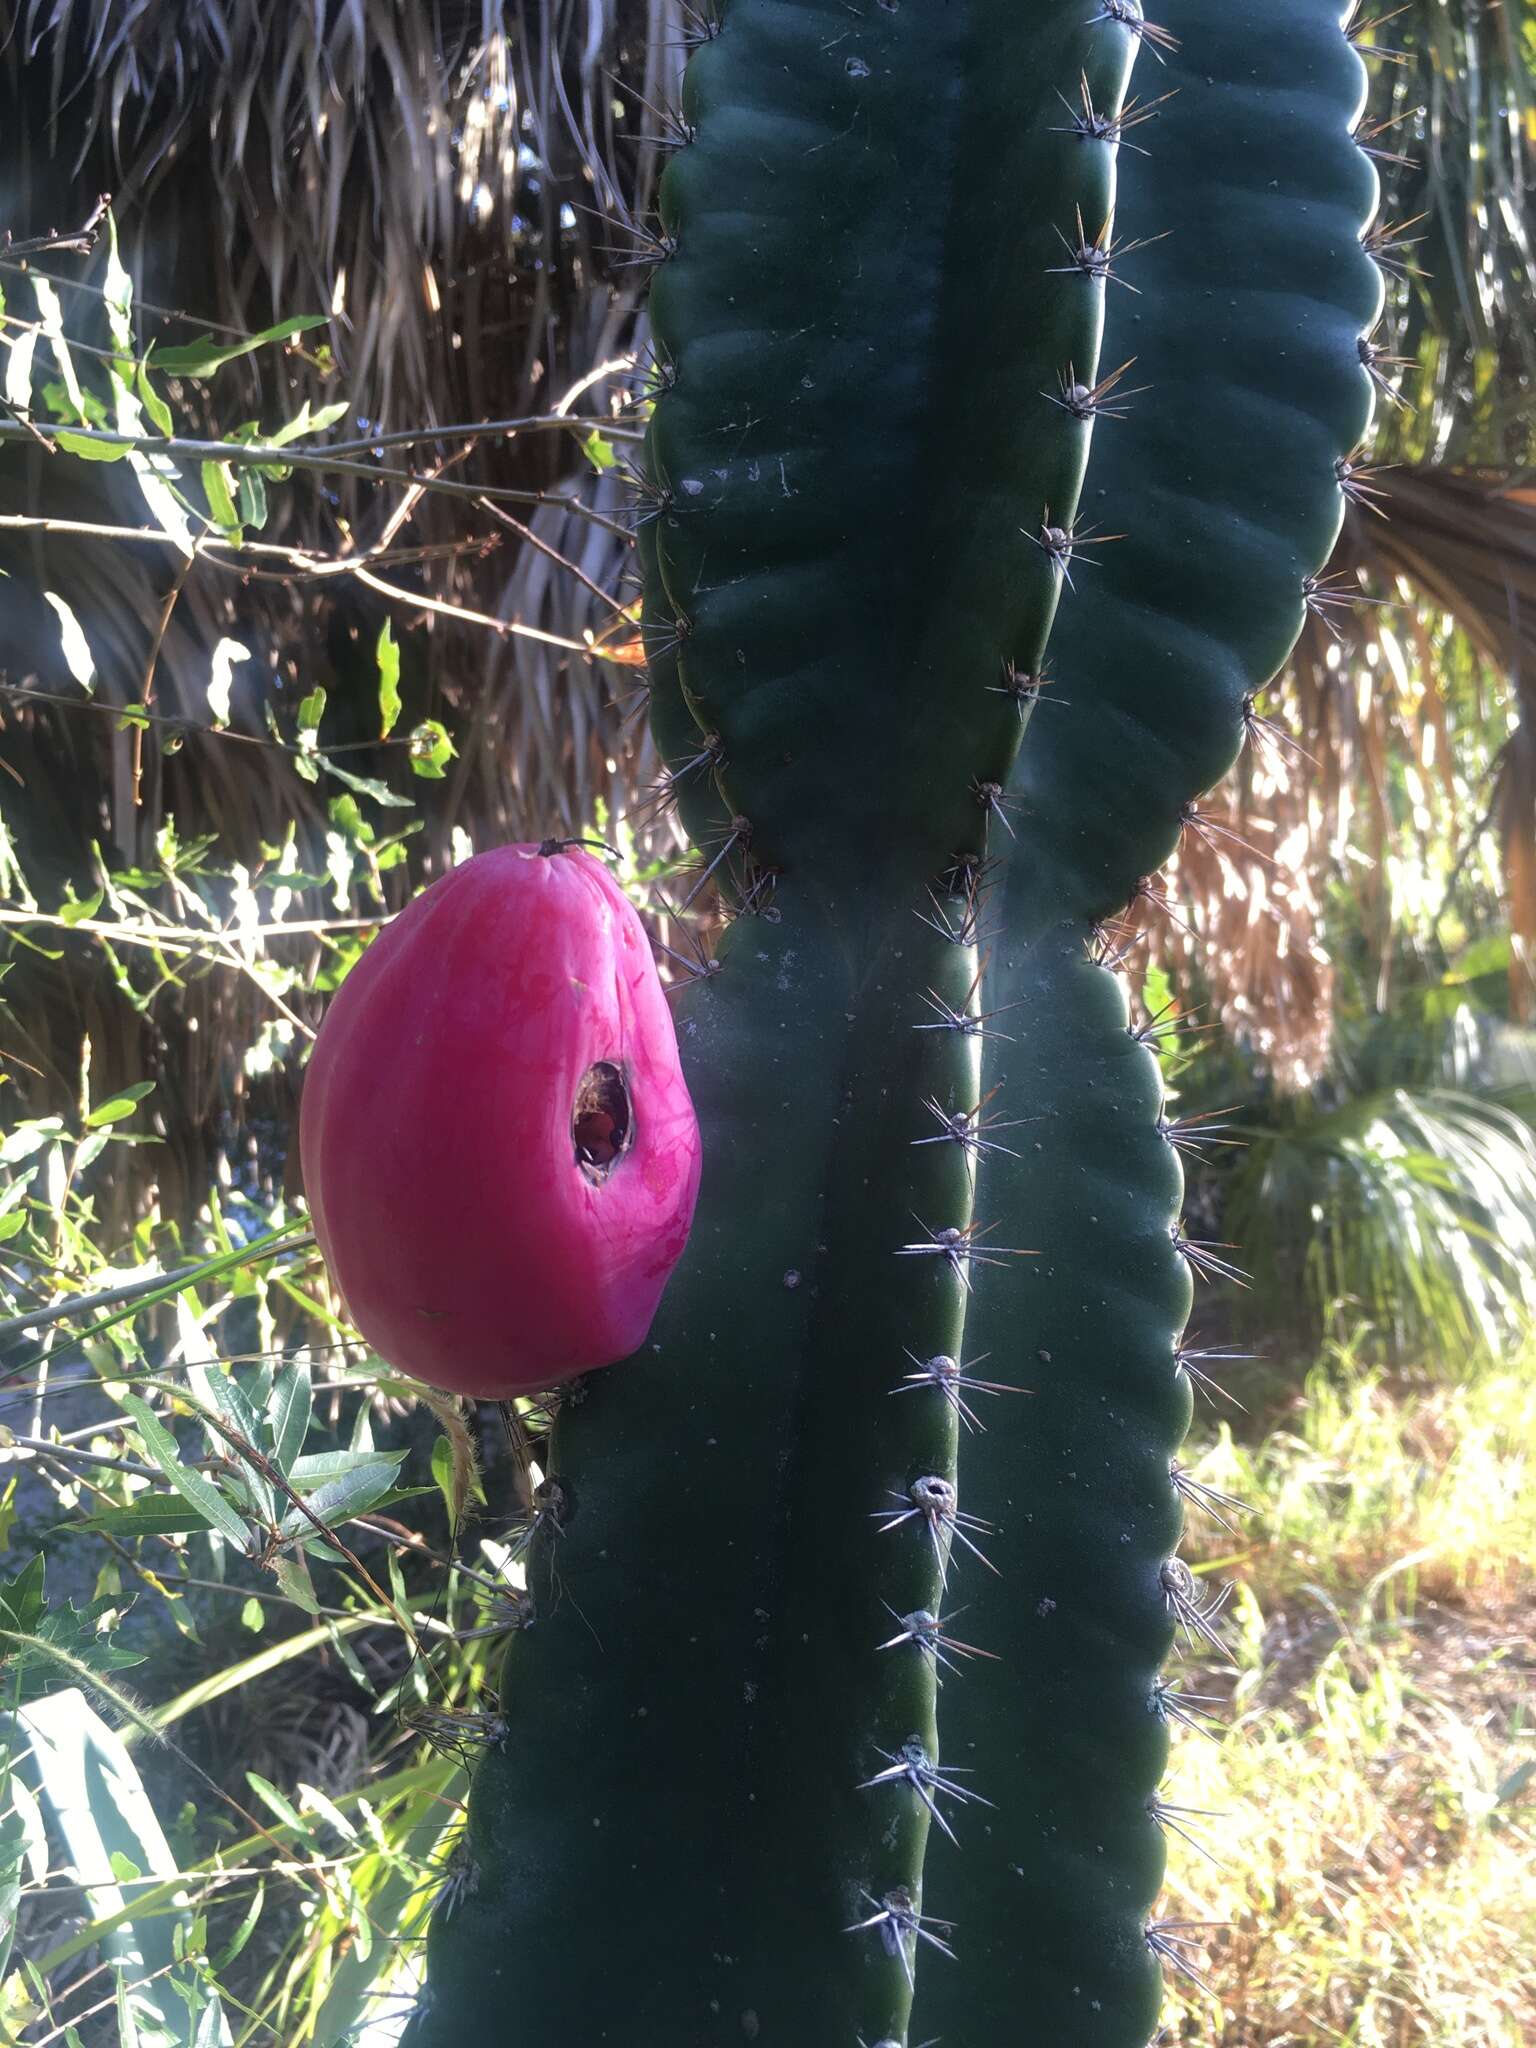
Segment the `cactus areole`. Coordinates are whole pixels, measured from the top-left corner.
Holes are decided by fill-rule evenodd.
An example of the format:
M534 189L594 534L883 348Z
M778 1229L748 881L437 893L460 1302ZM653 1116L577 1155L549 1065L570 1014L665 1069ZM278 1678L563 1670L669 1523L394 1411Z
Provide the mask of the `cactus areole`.
M631 1355L644 1341L663 1288L687 1241L701 1168L698 1127L679 1066L675 1033L647 937L635 910L600 862L578 847L515 844L478 856L426 889L379 937L347 978L327 1013L307 1073L301 1118L301 1159L317 1237L356 1326L391 1366L441 1388L491 1399L542 1388Z

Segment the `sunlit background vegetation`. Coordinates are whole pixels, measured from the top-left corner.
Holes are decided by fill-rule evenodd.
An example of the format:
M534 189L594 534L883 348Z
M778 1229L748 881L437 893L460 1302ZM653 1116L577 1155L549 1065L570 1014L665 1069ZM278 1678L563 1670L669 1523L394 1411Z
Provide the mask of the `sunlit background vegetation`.
M660 892L682 861L645 736L626 472L645 413L644 226L689 9L672 0L271 8L255 0L0 0L0 1121L0 2038L26 2045L392 2042L412 2001L428 1907L452 1885L466 1771L492 1725L499 1643L516 1626L545 1408L474 1409L395 1380L343 1324L308 1236L292 1141L303 1060L327 998L379 924L444 866L509 837L601 833L673 961L708 949L714 916L667 917ZM1417 0L1362 28L1391 292L1373 363L1382 401L1319 604L1233 778L1205 799L1124 963L1184 1118L1193 1216L1236 1269L1197 1304L1202 1400L1188 1462L1192 1563L1225 1596L1214 1638L1186 1644L1172 1862L1169 2039L1229 2048L1514 2048L1536 2036L1532 1679L1536 1647L1536 484L1528 481L1536 367L1536 26L1511 5Z

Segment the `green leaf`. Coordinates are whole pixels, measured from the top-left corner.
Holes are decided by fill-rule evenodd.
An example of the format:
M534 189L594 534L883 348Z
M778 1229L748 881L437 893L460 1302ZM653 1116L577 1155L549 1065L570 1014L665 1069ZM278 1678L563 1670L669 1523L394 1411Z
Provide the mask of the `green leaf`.
M109 464L127 459L134 451L128 443L87 439L79 435L61 431L54 438L54 444L60 450L89 462Z
M54 286L43 274L32 272L30 278L43 331L48 340L57 364L72 415L80 424L85 424L89 417L84 394L79 383L64 330L61 302Z
M228 1371L215 1366L204 1368L198 1375L201 1385L237 1440L257 1450L264 1449L265 1418L258 1413L239 1384ZM275 1511L275 1495L272 1485L258 1467L239 1450L211 1432L219 1454L236 1458L252 1508L259 1515L269 1519Z
M210 460L201 464L201 476L212 519L232 544L238 546L243 539L235 503L231 472L226 463Z
M424 1870L436 1872L444 1839L458 1822L441 1797L431 1789L417 1794L390 1818L390 1838L411 1844L409 1857L389 1856L380 1842L381 1856L387 1856L388 1876L367 1891L368 1916L376 1929L397 1930L402 1939L414 1940L420 1933L430 1904L423 1887ZM375 1939L368 1960L361 1960L354 1944L345 1954L338 1953L315 2024L317 2041L338 2042L360 2038L377 2006L379 1981L397 1944L390 1940ZM378 1843L382 1830L368 1803L359 1800L359 1810L373 1840Z
M134 1419L149 1456L192 1507L196 1508L210 1526L219 1530L243 1555L251 1552L250 1534L242 1517L214 1484L182 1463L180 1451L173 1436L140 1398L126 1393L119 1397L121 1405Z
M189 561L194 554L193 523L202 529L201 513L195 514L180 486L181 473L171 456L152 449L134 448L128 457L147 507L161 530ZM142 405L147 405L154 424L167 434L174 430L171 414L152 386L141 363L136 369L132 391L122 377L114 377L115 423L121 431L142 437L146 433Z
M296 1490L327 1483L357 1470L378 1469L394 1473L407 1455L405 1451L337 1450L296 1456L286 1475Z
M283 1368L274 1383L267 1411L274 1442L273 1460L285 1476L291 1476L308 1431L312 1410L312 1389L308 1371L295 1361Z
M355 797L345 794L329 800L328 817L351 845L368 846L376 835L364 819Z
M50 590L43 590L42 597L54 610L60 620L60 640L64 661L72 677L88 694L92 694L96 673L96 664L88 641L73 610L63 597Z
M392 1488L368 1507L353 1509L354 1514L386 1511L406 1502L434 1494L437 1488L431 1486L408 1486ZM315 1546L318 1551L324 1548L321 1538L315 1537Z
M16 1576L0 1581L0 1620L8 1627L25 1634L35 1634L44 1612L44 1587L45 1565L43 1557L39 1553Z
M383 1469L378 1462L372 1460L327 1482L304 1497L308 1513L298 1508L291 1509L279 1525L282 1534L289 1538L318 1534L311 1516L329 1526L367 1512L378 1505L392 1490L392 1471Z
M20 1124L0 1141L0 1165L14 1165L31 1156L53 1140L64 1128L62 1118L49 1117Z
M445 779L447 762L455 757L455 751L446 729L439 720L425 720L414 727L410 735L408 753L413 772L420 777L431 779Z
M385 1551L385 1560L390 1583L391 1594L397 1606L408 1611L410 1602L396 1551L391 1547Z
M76 898L72 884L66 884L66 896L57 908L57 914L66 926L73 926L86 919L93 918L103 902L105 893L104 889L98 889L88 898Z
M75 427L110 428L113 423L103 402L89 387L81 390L84 416L83 422L77 418L78 409L64 382L54 379L43 383L41 394L44 407L53 421L67 429ZM87 438L82 431L81 438Z
M107 216L108 250L102 293L102 301L113 346L124 355L132 355L132 324L133 282L121 259L115 216L109 211Z
M301 1840L313 1843L313 1829L281 1791L257 1772L246 1770L245 1775L248 1784L261 1800L280 1820L293 1829Z
M346 415L350 407L346 401L331 403L312 413L307 399L294 419L268 435L262 435L258 429L252 432L250 439L270 447L284 447L305 435L320 432Z
M23 1702L56 1692L60 1682L60 1663L46 1653L49 1648L59 1651L75 1667L103 1674L143 1663L143 1655L118 1648L110 1633L110 1624L125 1611L121 1595L90 1601L81 1609L70 1602L35 1615L34 1598L42 1583L41 1560L35 1560L37 1579L28 1578L32 1568L0 1591L0 1633L11 1638L0 1658L6 1668L9 1700ZM32 1626L22 1627L19 1616L34 1612Z
M385 808L412 809L412 800L393 791L383 782L340 767L330 756L320 753L318 759L325 772L349 788L367 796Z
M32 407L32 366L39 337L35 330L29 329L9 340L10 351L3 387L4 401L15 411L24 416L29 415Z
M327 701L327 691L318 685L302 698L297 708L297 724L300 744L313 744L313 737L318 731Z
M162 396L155 389L143 361L135 365L133 382L134 390L155 427L168 438L174 434L174 420L168 405Z
M254 1448L264 1450L266 1446L265 1418L255 1407L241 1385L227 1369L215 1365L204 1367L200 1376L209 1396L233 1432Z
M283 340L327 324L327 315L302 315L289 319L235 342L219 341L209 334L179 347L151 352L154 365L163 375L196 379L209 377L221 366L246 355L266 344Z
M387 618L380 629L376 650L379 681L380 737L387 737L395 726L401 709L400 680L400 649L394 638L391 623Z
M115 1991L118 2040L121 2048L145 2048L136 2020L132 2003L129 1996L129 1979L126 1971L119 1969L115 1978Z
M259 532L265 526L268 516L268 502L266 480L260 468L242 466L238 475L237 508L241 523Z
M209 1979L199 1976L183 1989L188 2001L189 2013L195 2011L196 2024L189 2048L219 2048L228 2037L222 2007ZM195 1956L205 1944L201 1942L192 1942L191 1951ZM204 2001L198 2010L195 2004L200 1998Z
M455 1466L452 1446L447 1436L439 1436L433 1446L431 1457L432 1476L444 1500L451 1526L457 1522L459 1505L456 1497Z
M614 447L595 427L582 441L583 452L599 474L612 469L616 465L617 457Z
M91 1110L85 1120L87 1129L97 1129L104 1125L117 1122L130 1115L138 1103L153 1091L155 1083L151 1081L128 1084Z
M176 1496L162 1494L144 1494L127 1506L102 1509L91 1515L71 1519L65 1528L97 1531L130 1540L139 1536L190 1533L207 1528L206 1517Z
M361 1692L375 1699L379 1698L379 1686L370 1676L343 1635L330 1622L331 1647Z
M318 1613L319 1603L310 1576L307 1564L302 1556L289 1553L279 1553L273 1561L274 1574L282 1592L305 1611L312 1614Z
M245 1914L230 1940L217 1956L210 1958L210 1967L215 1978L221 1978L228 1967L244 1949L259 1920L263 1908L265 1895L265 1880L259 1880Z
M0 1747L0 1800L6 1807L0 1818L0 1978L4 1973L10 1952L23 1879L29 1874L35 1884L42 1884L47 1877L48 1855L45 1832L35 1798L9 1765L8 1743Z
M310 1783L301 1783L300 1790L305 1806L311 1809L345 1841L352 1842L358 1840L358 1829L320 1788Z

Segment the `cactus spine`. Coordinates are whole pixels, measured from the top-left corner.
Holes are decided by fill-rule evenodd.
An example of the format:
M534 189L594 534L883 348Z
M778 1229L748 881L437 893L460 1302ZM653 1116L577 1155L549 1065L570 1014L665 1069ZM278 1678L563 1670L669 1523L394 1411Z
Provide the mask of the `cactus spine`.
M1156 1683L1172 1641L1179 1506L1169 1468L1189 1415L1175 1350L1191 1293L1156 1063L1092 947L1237 750L1248 696L1283 659L1340 516L1336 472L1369 412L1358 342L1380 300L1359 236L1375 187L1349 137L1362 77L1331 0L1175 0L1155 31L1130 0L730 0L690 21L681 147L663 177L652 314L661 375L638 514L654 728L685 823L735 914L713 966L677 996L682 1049L707 1148L695 1233L645 1348L559 1416L554 1498L531 1553L536 1622L510 1648L497 1740L478 1766L467 1831L474 1880L437 1914L412 2048L458 2040L853 2048L942 2034L946 2048L1139 2048L1155 2027L1165 1719ZM1125 98L1132 66L1173 97L1143 129Z

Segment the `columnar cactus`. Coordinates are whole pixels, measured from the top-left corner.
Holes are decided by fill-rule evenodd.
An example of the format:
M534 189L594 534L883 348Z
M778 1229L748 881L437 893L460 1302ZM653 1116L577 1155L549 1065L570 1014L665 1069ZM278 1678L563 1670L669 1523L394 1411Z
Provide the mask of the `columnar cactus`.
M1253 697L1287 653L1337 529L1350 454L1367 422L1378 277L1361 244L1375 179L1351 137L1364 77L1333 0L1172 0L1155 26L1122 0L702 0L651 251L658 388L638 509L652 718L681 816L735 915L715 958L674 999L706 1160L694 1233L644 1347L561 1411L529 1574L536 1624L516 1636L470 1802L464 1871L437 1911L412 2045L881 2048L941 2035L945 2048L1139 2048L1157 2025L1160 1965L1183 1949L1156 1917L1176 1626L1211 1627L1176 1556L1190 1368L1180 1344L1199 1250L1179 1232L1179 1156L1148 1031L1130 1022L1111 923L1169 854L1241 744Z

